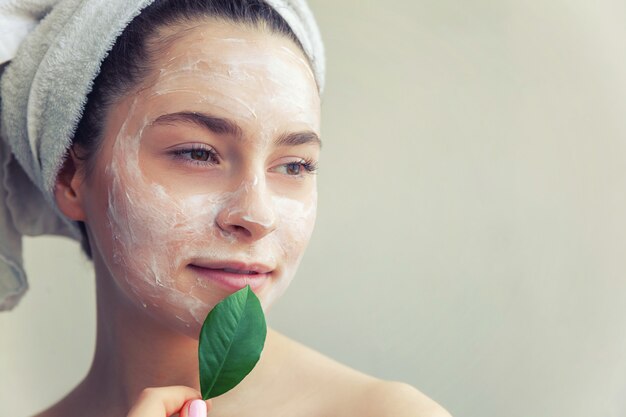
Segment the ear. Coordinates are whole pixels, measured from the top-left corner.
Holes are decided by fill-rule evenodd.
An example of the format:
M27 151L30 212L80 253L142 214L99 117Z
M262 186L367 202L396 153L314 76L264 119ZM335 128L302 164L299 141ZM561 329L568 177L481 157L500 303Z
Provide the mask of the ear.
M83 207L82 194L82 185L84 181L84 162L79 159L71 147L67 156L57 176L55 185L54 194L57 205L62 213L70 219L76 221L83 221L86 219Z

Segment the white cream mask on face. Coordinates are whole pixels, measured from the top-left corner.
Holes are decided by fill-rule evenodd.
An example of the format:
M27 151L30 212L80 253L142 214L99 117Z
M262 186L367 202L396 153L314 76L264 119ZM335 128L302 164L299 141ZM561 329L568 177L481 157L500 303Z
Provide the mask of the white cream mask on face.
M286 289L294 275L313 229L317 202L315 180L310 173L296 179L284 173L281 165L299 160L289 147L278 148L273 143L284 130L317 130L319 125L319 99L313 76L305 60L284 39L225 26L228 36L219 36L214 29L195 29L172 46L160 66L157 77L134 97L113 145L110 164L105 173L109 188L108 218L112 234L110 270L126 293L149 310L167 311L176 322L197 331L209 310L232 290L202 272L202 266L211 267L234 262L272 270L268 275L258 274L242 278L252 286L266 309ZM197 137L187 137L177 131L203 132L170 119L164 126L176 136L170 138L159 124L159 117L180 112L209 114L230 120L242 128L240 138L208 132ZM212 168L194 168L188 154L175 154L176 150L187 149L190 143L214 147L220 154L220 165Z

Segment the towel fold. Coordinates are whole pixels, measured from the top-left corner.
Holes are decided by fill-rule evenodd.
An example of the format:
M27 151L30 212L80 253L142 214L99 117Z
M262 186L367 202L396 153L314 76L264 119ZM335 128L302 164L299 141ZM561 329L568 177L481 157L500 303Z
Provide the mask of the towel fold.
M52 8L60 0L0 0L0 65L9 61L14 57L19 47L23 40L36 26L39 22Z
M17 303L28 287L26 275L22 265L22 236L57 235L70 237L79 240L80 235L75 225L59 215L50 205L39 188L33 183L16 159L5 142L0 139L0 311L12 309Z
M22 263L22 236L47 234L67 236L79 240L80 236L77 225L62 215L54 204L53 191L56 177L82 114L89 93L102 61L128 23L153 0L0 0L0 123L0 311L13 308L28 286ZM312 14L304 0L266 0L287 22L300 41L311 63L321 92L323 88L325 67L323 45Z

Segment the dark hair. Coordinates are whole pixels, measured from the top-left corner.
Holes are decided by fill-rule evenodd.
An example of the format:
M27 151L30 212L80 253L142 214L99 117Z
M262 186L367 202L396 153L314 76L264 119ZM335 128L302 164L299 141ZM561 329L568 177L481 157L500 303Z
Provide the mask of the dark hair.
M170 25L194 23L203 18L211 18L267 30L291 39L300 49L305 50L287 23L278 12L262 0L156 0L142 11L124 30L103 62L100 71L93 84L92 90L87 97L87 102L81 119L77 126L73 141L79 147L73 149L78 158L84 161L87 177L93 170L94 162L101 143L105 118L110 106L138 85L153 67L153 60L158 54L160 45L152 41L159 28ZM79 222L82 238L82 246L86 255L91 258L91 251L84 222Z

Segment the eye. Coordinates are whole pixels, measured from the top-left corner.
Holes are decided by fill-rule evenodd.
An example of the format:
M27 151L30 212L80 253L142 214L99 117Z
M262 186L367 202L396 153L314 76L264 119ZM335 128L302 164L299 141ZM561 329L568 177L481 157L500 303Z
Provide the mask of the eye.
M197 144L187 148L177 149L171 153L178 159L181 159L185 162L198 165L217 165L220 161L217 153L211 146Z
M208 150L202 149L194 149L190 151L190 158L197 161L207 161L211 159L212 155Z
M279 165L271 170L271 171L279 173L290 176L302 176L306 174L311 174L315 173L317 169L317 164L310 160L300 160Z

